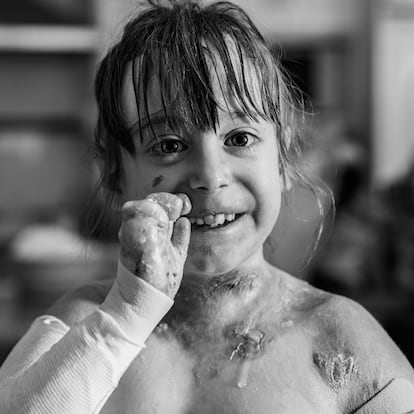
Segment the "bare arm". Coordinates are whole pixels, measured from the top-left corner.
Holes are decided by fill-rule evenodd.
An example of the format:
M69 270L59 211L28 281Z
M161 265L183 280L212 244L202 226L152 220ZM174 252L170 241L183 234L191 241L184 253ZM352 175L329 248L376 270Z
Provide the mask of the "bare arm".
M391 411L366 411L376 402L380 400L382 405L393 401L400 400L401 390L405 390L407 387L414 388L414 371L406 357L375 318L360 305L352 300L339 296L334 296L323 311L324 317L324 324L328 326L330 334L328 342L335 351L339 350L347 358L340 361L345 362L349 360L353 362L348 370L344 369L338 371L338 373L349 374L341 387L336 388L338 404L342 412L347 414L356 412L364 407L361 413L401 413L410 411L399 411L395 405ZM414 406L411 399L409 408L414 411ZM344 366L338 363L334 367L343 368ZM407 404L409 400L405 399L400 402Z

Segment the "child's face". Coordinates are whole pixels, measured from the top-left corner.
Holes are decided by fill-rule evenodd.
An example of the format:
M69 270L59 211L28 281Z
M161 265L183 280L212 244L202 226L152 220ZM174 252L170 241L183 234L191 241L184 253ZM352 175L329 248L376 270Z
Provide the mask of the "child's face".
M224 218L232 219L231 214L237 214L233 222L215 228L192 225L190 244L185 269L187 273L216 275L236 269L256 267L263 262L262 246L274 225L280 210L281 190L278 161L278 150L276 130L273 124L262 119L254 121L246 117L231 97L225 96L229 110L219 109L219 122L215 130L204 131L184 129L174 130L167 125L163 115L158 82L154 80L148 90L148 111L154 130L160 139L155 142L150 128L143 127L141 137L137 131L134 138L137 153L133 158L129 153L123 152L124 179L122 185L124 200L141 199L154 192L186 193L192 202L191 218L200 218L216 213L216 217L205 220L217 220L214 224L220 223ZM131 65L127 72L123 95L123 104L129 125L136 123L138 115L134 91L132 86ZM217 82L217 96L226 108L225 101Z

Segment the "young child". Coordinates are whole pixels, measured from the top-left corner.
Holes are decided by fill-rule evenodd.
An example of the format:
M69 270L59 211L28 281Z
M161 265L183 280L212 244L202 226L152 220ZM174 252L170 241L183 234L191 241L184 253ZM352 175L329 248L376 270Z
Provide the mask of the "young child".
M152 2L126 25L123 37L105 56L97 73L96 92L99 111L96 139L103 186L110 204L122 206L119 268L112 286L100 282L80 289L64 297L44 316L38 317L4 363L0 373L0 413L126 413L130 414L249 413L404 413L414 409L414 373L408 361L375 320L360 306L348 299L318 290L265 262L262 248L278 217L282 197L289 181L300 178L290 157L297 149L296 111L279 66L256 28L242 10L228 2L214 3L203 7L192 1L172 1L165 5Z

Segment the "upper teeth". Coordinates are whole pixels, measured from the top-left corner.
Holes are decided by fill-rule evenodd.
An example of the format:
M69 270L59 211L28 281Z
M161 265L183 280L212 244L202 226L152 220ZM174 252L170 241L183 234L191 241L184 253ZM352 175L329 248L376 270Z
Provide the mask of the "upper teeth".
M235 218L235 213L225 214L219 213L221 214L209 215L202 217L190 217L190 220L192 224L203 225L207 225L213 227L223 224L226 221L233 221Z

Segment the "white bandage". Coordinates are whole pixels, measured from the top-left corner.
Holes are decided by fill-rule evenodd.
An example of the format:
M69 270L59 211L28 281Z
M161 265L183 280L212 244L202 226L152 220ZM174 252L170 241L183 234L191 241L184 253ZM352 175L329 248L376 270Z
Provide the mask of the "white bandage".
M120 264L115 284L103 304L94 312L71 328L55 317L44 316L36 319L29 330L12 351L0 370L0 414L43 414L48 413L71 414L98 414L118 384L121 377L144 346L145 341L173 303L171 299L147 283L133 275Z
M173 305L173 300L163 293L142 279L134 275L119 262L117 276L112 288L100 309L110 315L116 321L127 338L132 342L138 344L143 344L156 326Z

